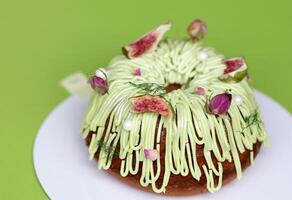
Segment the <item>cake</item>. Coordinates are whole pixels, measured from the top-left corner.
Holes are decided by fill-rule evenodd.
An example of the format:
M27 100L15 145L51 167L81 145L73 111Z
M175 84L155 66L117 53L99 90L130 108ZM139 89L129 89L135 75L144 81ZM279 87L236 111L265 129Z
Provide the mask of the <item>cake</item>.
M90 159L96 159L98 168L106 170L109 174L130 185L151 192L168 195L191 195L206 192L216 192L224 185L236 178L241 179L243 170L252 164L262 144L267 144L267 137L252 90L247 66L244 57L237 57L227 58L212 48L204 46L201 42L208 32L206 24L201 20L193 20L187 28L189 37L181 39L163 39L164 34L172 27L170 23L162 24L152 31L145 34L141 38L122 48L122 54L114 58L106 67L97 69L95 74L89 77L89 82L94 92L84 120L82 135L88 146Z

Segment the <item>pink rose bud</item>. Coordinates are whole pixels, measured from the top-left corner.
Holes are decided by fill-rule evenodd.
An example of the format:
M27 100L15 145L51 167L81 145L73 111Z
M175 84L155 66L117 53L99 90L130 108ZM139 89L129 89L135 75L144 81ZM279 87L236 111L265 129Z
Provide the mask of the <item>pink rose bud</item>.
M203 21L199 19L195 19L195 21L194 19L190 25L189 24L187 31L188 29L188 33L193 40L200 40L202 39L207 35L208 31L207 25Z
M227 113L230 107L232 99L232 95L230 93L224 92L226 93L219 94L213 97L210 101L207 110L208 108L208 112L217 115L223 115Z
M95 75L96 76L91 76L88 81L92 88L94 90L102 94L105 94L108 90L108 85L107 80L104 79Z
M134 71L134 75L137 76L141 76L141 68L136 68Z
M156 150L148 149L144 149L144 154L145 158L149 160L154 161L157 159L158 159L159 155L159 152Z
M195 89L195 93L199 95L201 95L205 94L205 89L202 87L196 87Z

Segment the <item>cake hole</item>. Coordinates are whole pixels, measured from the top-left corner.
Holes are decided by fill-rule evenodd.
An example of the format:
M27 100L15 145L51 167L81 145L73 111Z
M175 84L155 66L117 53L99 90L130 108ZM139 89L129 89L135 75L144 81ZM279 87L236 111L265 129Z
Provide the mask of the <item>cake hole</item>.
M182 88L182 85L177 83L170 83L172 84L168 84L165 88L166 92L168 93L172 91L177 90Z

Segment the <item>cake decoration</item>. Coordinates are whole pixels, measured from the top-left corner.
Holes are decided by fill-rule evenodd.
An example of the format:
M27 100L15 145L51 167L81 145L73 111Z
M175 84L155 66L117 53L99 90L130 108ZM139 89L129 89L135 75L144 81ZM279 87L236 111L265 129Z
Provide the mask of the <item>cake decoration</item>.
M205 89L202 87L196 87L195 89L195 93L199 95L204 95L205 93Z
M137 76L141 76L142 75L141 70L140 68L136 68L134 71L134 75Z
M209 113L211 113L217 115L225 115L228 111L230 107L232 99L232 95L230 93L226 92L223 93L219 94L218 94L211 98L211 99L207 107L208 114Z
M245 78L247 75L247 66L243 58L239 57L234 57L236 58L232 58L224 60L224 65L225 63L226 67L224 70L224 76L223 74L220 78L220 80L228 82L238 82Z
M250 115L249 115L245 117L244 116L244 121L246 125L241 131L242 134L245 130L246 130L252 126L255 126L260 127L263 123L263 122L260 117L258 110L253 111Z
M108 84L106 79L104 79L101 77L94 75L95 76L91 76L88 81L90 84L93 90L97 91L98 93L105 94L108 90Z
M163 96L164 95L167 93L164 87L163 86L156 83L141 83L137 84L132 82L128 82L131 83L129 84L135 87L140 89L148 94L153 95Z
M238 104L238 106L242 104L242 100L243 101L241 96L237 95L235 95L234 100L236 104L237 106Z
M102 78L103 80L107 80L107 73L106 69L102 68L98 68L96 71L95 76Z
M171 114L171 110L168 105L166 101L161 97L159 96L158 96L145 95L141 96L130 98L130 102L132 103L133 107L133 112L136 113L154 112L159 114L163 116L166 116Z
M191 38L195 41L201 40L202 39L207 35L208 31L207 25L203 21L199 19L196 19L192 21L189 25L187 31L188 29L188 33Z
M126 57L131 58L139 57L146 53L151 51L156 48L157 45L160 41L165 33L171 28L171 24L170 23L166 23L161 25L154 30L146 34L139 39L133 43L132 43L129 45L122 48L122 52L123 52Z
M198 53L198 59L199 61L203 61L207 60L208 56L209 55L205 52L202 51Z
M131 131L133 127L133 123L132 120L129 119L124 122L124 126L123 126L125 130Z
M156 150L148 149L144 149L144 154L145 158L149 160L154 161L158 158L159 158L159 152Z
M240 179L242 175L242 171L251 164L259 151L261 144L267 145L267 137L252 90L246 78L247 66L243 59L239 57L228 59L213 49L204 45L199 40L208 33L206 25L194 22L191 38L174 40L169 39L161 40L164 33L170 28L170 24L164 24L123 49L126 56L120 55L113 59L106 68L108 74L106 79L98 74L98 81L91 80L92 87L97 89L104 88L101 92L94 93L87 113L84 120L82 135L87 141L90 158L98 160L98 168L108 170L110 173L129 181L139 188L151 189L154 193L181 195L202 193L206 191L216 192L225 184L236 177ZM143 76L134 76L137 66L143 72ZM109 91L107 95L102 95L105 91ZM108 153L107 148L113 150ZM113 151L116 156L111 156Z

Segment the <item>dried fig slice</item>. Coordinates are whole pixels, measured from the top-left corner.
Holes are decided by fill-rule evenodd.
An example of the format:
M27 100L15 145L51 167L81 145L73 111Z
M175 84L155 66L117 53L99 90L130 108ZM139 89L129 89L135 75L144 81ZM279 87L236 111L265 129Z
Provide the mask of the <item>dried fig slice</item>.
M224 60L224 63L226 66L225 70L223 75L219 77L220 80L226 82L239 82L244 79L247 75L247 66L244 59L241 57L236 57L232 58Z
M143 96L133 97L130 100L133 106L133 112L136 113L154 112L164 116L170 115L172 113L170 108L166 101L161 97L160 96L144 95Z
M122 48L122 50L123 54L129 58L133 58L138 57L156 48L157 45L162 38L165 33L171 28L171 24L170 23L166 23L161 25L154 30L144 35L139 39L129 45Z

